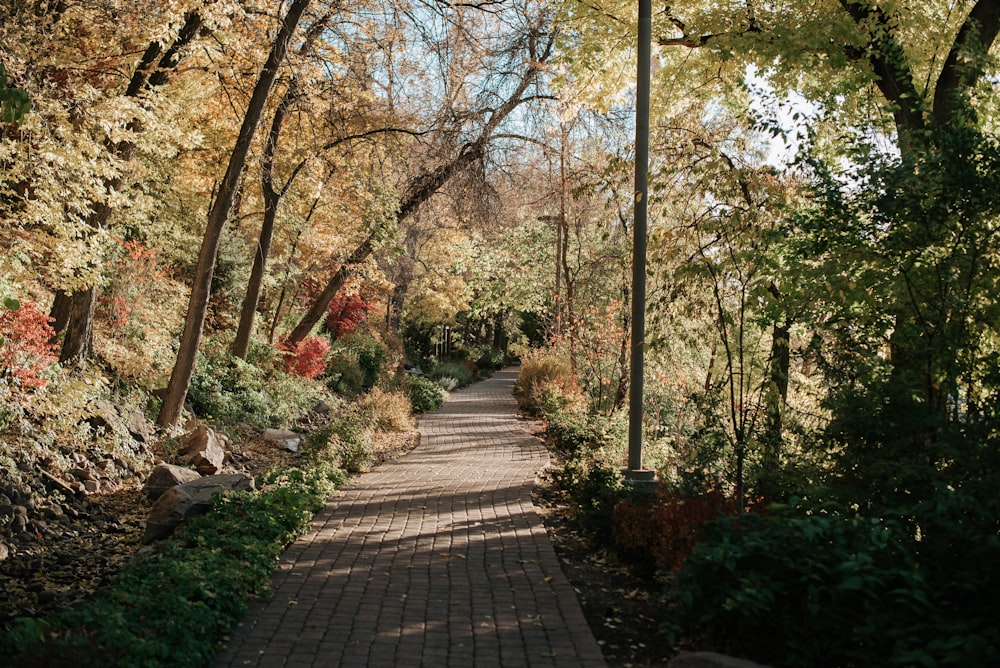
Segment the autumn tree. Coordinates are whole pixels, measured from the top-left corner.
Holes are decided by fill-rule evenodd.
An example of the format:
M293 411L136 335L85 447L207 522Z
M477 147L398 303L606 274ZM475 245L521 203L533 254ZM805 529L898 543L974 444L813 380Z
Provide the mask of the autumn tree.
M5 134L4 141L13 156L23 155L4 175L4 219L33 234L20 240L31 245L27 252L41 260L41 273L57 294L52 309L57 331L65 331L61 360L72 365L88 354L97 287L102 283L102 255L111 243L112 228L150 216L149 203L137 195L135 157L138 152L169 152L180 140L180 132L167 129L173 112L159 93L200 31L220 24L231 7L221 2L197 8L158 7L149 16L124 3L76 5L45 3L33 11L24 5L12 7L4 25L5 43L17 48L7 52L26 91L33 91L34 108L19 131ZM59 146L55 153L43 147ZM142 53L136 64L134 53Z
M553 35L549 32L547 13L529 4L522 8L516 8L510 21L516 27L510 30L490 12L474 7L444 8L439 16L432 13L420 17L447 27L454 20L461 44L474 51L473 67L470 71L454 70L447 60L440 71L444 77L443 88L433 88L431 92L445 91L446 106L436 110L440 115L433 132L426 133L426 145L420 153L425 159L408 165L409 173L398 188L400 195L393 218L396 225L402 227L438 192L457 177L486 161L495 134L517 110L539 98L538 81L553 50ZM347 279L351 266L365 260L374 250L374 239L364 239L349 255L341 269L332 275L320 296L286 338L293 343L302 340L322 318L330 301ZM448 54L465 53L455 44L442 42ZM472 21L479 29L472 39L468 22ZM470 95L469 90L479 90L478 95Z
M213 272L223 228L229 216L251 145L280 66L300 20L309 4L309 0L293 0L280 23L280 28L254 88L225 174L220 184L210 211L193 284L178 354L157 421L160 426L172 427L179 418L192 376L209 300Z

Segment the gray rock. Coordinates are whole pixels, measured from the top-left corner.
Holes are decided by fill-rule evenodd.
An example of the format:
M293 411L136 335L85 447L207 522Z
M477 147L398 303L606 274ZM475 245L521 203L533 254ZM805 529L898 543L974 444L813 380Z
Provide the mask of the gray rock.
M96 480L93 474L89 471L85 469L81 468L74 468L69 471L70 474L79 481Z
M153 470L143 487L143 491L148 498L155 501L170 488L200 479L201 475L196 471L183 467L160 462Z
M200 425L180 438L180 450L186 462L192 465L203 475L209 476L218 473L222 468L225 458L225 451L217 434L211 429L204 425Z
M766 668L765 666L750 661L712 652L685 652L678 655L669 662L668 668Z
M6 560L10 555L10 549L5 543L0 543L0 561Z
M113 403L99 399L91 403L88 407L89 415L85 420L96 430L103 430L107 432L112 432L114 424L121 420L117 407Z
M147 419L143 412L139 410L134 410L128 418L126 425L128 431L136 441L143 443L151 443L154 430L153 424Z
M292 452L297 452L302 440L300 435L291 431L267 428L264 432L262 437L265 442L272 444Z
M146 544L168 537L189 517L205 514L210 510L213 497L227 491L247 491L255 489L253 478L240 474L207 476L191 482L173 487L164 492L155 503L148 518L142 542Z

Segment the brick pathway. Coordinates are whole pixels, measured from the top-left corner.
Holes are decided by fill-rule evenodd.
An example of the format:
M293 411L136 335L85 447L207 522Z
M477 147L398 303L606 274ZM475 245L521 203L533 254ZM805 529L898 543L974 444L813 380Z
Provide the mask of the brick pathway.
M516 372L507 369L491 379L454 393L444 407L420 419L421 443L413 452L354 479L313 521L313 531L287 549L273 577L271 601L255 606L216 661L216 666L310 667L401 666L503 667L534 666L598 667L606 665L529 497L536 474L548 461L546 450L517 424L511 391Z

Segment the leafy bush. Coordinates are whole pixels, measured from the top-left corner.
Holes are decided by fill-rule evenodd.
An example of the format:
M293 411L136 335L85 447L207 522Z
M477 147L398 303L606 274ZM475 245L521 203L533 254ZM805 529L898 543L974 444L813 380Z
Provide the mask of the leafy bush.
M219 423L231 425L243 422L258 426L277 427L290 427L315 404L319 396L317 389L305 380L290 376L275 368L264 368L235 357L219 341L211 340L203 347L198 356L188 395L188 399L197 415L212 418ZM257 356L267 364L278 357L269 358L258 351Z
M247 596L263 594L282 548L306 529L312 514L321 508L332 490L346 479L341 471L321 466L305 471L294 469L267 476L267 491L232 494L217 498L209 515L187 521L182 537L175 537L153 555L132 562L110 586L89 599L45 620L19 619L10 631L0 634L0 651L16 665L44 665L193 666L208 665L215 654L216 642L248 612Z
M618 416L611 417L596 415L586 415L575 413L550 413L545 426L545 436L549 446L571 455L575 455L609 446L624 444L627 439L627 423Z
M612 510L622 497L625 489L625 481L619 469L596 464L588 467L580 466L579 460L574 460L567 464L558 480L568 492L577 509L576 519L584 529L590 532L600 540L607 540L611 535Z
M529 352L522 356L522 364L514 389L514 393L521 408L532 415L554 415L567 412L582 413L586 410L587 400L576 379L569 361L553 350L547 349L537 349Z
M278 348L285 352L285 362L284 369L286 373L300 378L313 379L319 377L326 369L327 357L330 351L330 344L327 339L317 336L309 336L294 345L283 343Z
M435 365L428 375L433 379L438 380L453 379L457 381L457 385L450 388L464 387L474 381L474 373L466 364L452 361L442 361ZM442 382L442 387L449 391L446 385Z
M389 351L381 341L372 334L352 333L337 340L327 370L329 388L342 394L355 395L367 391L374 387L385 373L389 358Z
M409 397L411 406L414 413L421 413L439 408L444 402L445 398L445 392L437 383L423 376L411 376L409 379Z
M376 387L359 401L359 409L369 423L379 431L390 432L398 432L407 431L413 429L412 410L409 397L403 391L385 391Z
M671 597L678 604L676 633L706 638L715 649L740 653L777 666L986 666L1000 663L1000 639L995 632L1000 610L995 594L1000 588L1000 541L996 520L946 493L938 504L924 506L909 518L870 518L833 507L818 509L796 508L795 512L768 517L744 516L706 526L703 540L683 564Z
M450 376L443 376L435 379L435 381L440 388L446 393L451 392L461 387L461 381L457 378Z
M477 352L478 356L474 357L475 363L479 369L487 371L497 371L503 369L506 364L506 356L503 351L491 347L479 349Z
M0 379L10 387L15 398L19 398L28 390L44 387L47 381L44 377L44 371L58 359L50 342L54 332L49 323L50 319L30 301L23 304L7 298L0 307Z
M327 313L324 323L325 327L331 332L334 341L354 332L360 323L366 319L372 307L358 294L339 293L332 299L327 308Z
M344 396L354 396L360 394L364 391L365 378L360 366L357 355L354 351L338 350L330 355L326 371L326 385L331 391Z
M311 434L307 442L307 455L311 460L338 467L349 473L358 473L366 470L371 466L373 458L372 433L363 416L355 407L343 410L330 422Z

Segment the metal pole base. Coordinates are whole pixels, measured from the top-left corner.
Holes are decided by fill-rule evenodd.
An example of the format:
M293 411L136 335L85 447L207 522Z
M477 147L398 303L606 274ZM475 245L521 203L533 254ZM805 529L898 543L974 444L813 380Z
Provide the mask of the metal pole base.
M639 491L655 494L658 492L659 482L655 470L647 469L631 469L626 467L621 469L623 475L627 484Z

